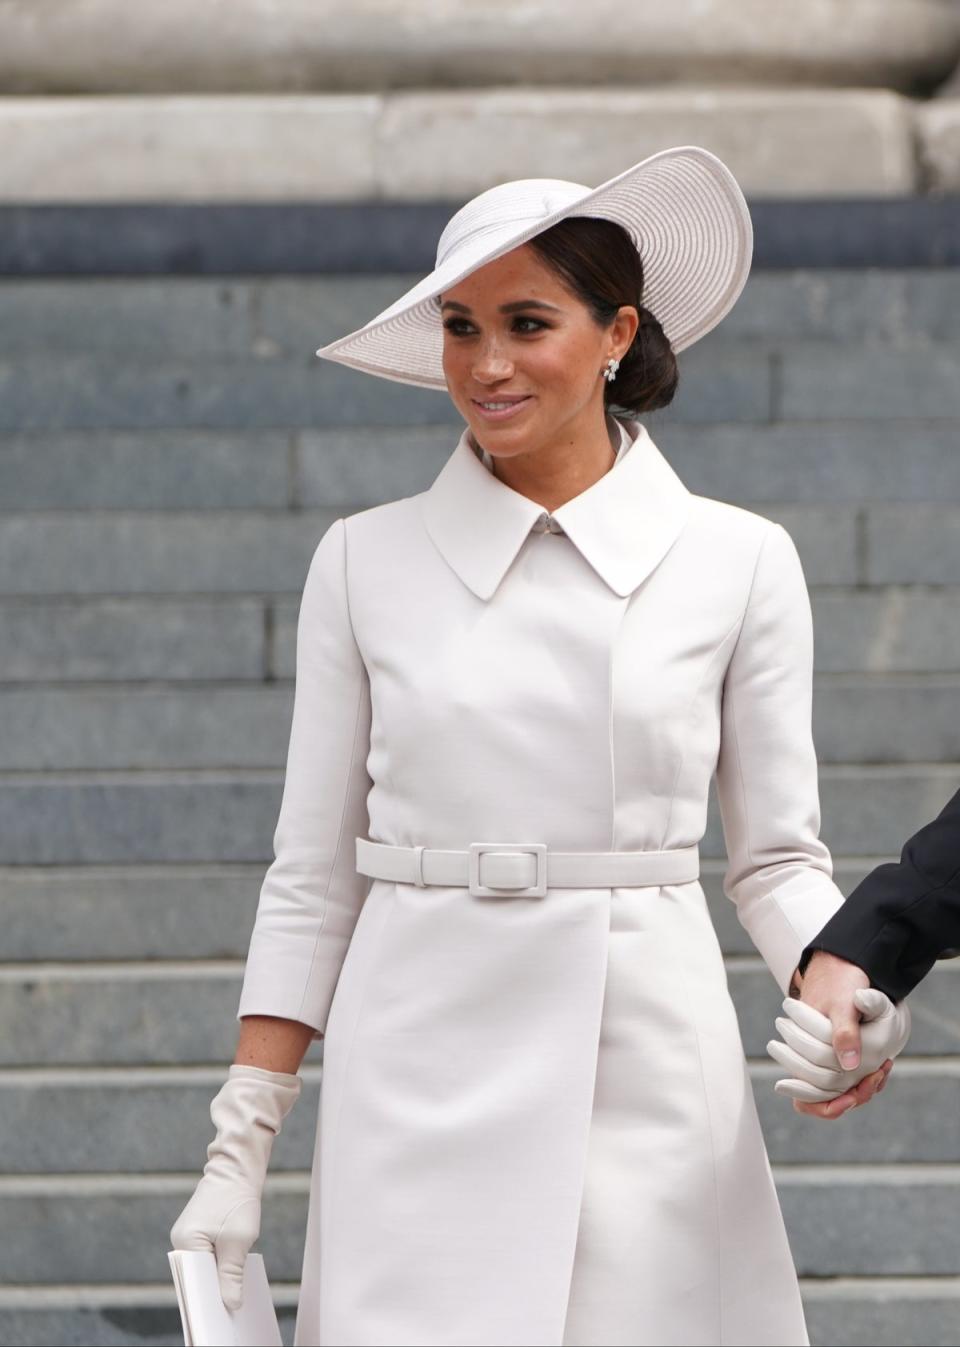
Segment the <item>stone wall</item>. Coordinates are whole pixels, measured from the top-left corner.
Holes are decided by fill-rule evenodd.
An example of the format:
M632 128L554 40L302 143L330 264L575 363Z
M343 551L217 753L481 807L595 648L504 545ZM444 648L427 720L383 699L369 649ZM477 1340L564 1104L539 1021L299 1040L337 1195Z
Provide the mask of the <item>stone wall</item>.
M4 0L0 5L0 89L6 94L347 92L405 87L456 88L512 85L639 86L674 84L848 87L887 87L914 94L928 92L946 79L960 58L960 17L955 0L736 0L591 0L482 0L203 0L136 0Z
M596 184L656 149L679 143L702 143L728 161L752 197L889 197L960 188L960 99L930 100L960 59L960 0L692 0L582 3L578 0L492 0L480 5L453 0L209 0L200 7L188 0L0 0L0 202L454 199L516 176L560 176Z

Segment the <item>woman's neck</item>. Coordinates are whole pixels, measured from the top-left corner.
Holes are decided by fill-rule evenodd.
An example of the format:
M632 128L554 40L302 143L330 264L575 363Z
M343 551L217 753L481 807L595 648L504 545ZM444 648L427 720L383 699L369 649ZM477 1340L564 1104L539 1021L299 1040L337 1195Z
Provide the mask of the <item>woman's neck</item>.
M546 448L510 456L490 456L490 471L507 486L535 501L550 513L589 488L613 467L619 446L619 430L614 419L608 416L602 424L600 438L592 437L586 445L581 439L556 442Z

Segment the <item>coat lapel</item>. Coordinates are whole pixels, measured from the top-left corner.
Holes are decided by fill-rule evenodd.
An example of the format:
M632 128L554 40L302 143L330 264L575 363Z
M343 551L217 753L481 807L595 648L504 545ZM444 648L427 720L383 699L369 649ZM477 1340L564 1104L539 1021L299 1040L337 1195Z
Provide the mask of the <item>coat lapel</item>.
M663 559L683 529L689 512L690 494L638 420L621 422L634 444L600 480L553 512L566 534L603 581L619 596L630 595ZM425 526L438 550L465 585L484 601L492 597L543 510L539 504L498 480L476 456L465 429L455 450L427 492L421 498Z

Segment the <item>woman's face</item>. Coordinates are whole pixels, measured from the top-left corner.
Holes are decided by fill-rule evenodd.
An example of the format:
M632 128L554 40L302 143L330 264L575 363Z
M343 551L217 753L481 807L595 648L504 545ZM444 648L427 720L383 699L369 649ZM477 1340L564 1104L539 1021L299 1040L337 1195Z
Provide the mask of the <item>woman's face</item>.
M604 377L601 373L610 355L620 357L630 344L637 327L637 310L624 307L610 328L600 328L585 305L569 291L555 272L526 244L489 263L442 294L441 315L443 326L443 366L450 397L467 423L477 443L496 457L532 452L565 436L569 443L602 430ZM483 406L499 401L513 404L503 411Z

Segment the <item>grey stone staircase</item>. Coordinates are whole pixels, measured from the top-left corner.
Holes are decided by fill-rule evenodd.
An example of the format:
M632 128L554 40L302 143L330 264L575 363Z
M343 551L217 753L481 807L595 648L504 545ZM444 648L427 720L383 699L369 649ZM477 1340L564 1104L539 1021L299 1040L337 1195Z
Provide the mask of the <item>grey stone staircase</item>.
M452 448L460 425L443 395L373 379L313 359L314 347L369 318L411 282L407 275L294 278L0 281L0 1184L0 1343L174 1343L180 1340L165 1255L169 1228L197 1179L211 1131L207 1108L232 1056L242 964L276 819L291 702L297 599L314 545L336 516L426 487ZM683 358L678 402L647 424L691 488L748 506L785 523L798 544L812 591L816 626L815 732L820 758L824 829L845 891L941 807L960 781L960 272L757 272L728 322ZM798 1116L771 1092L775 1071L764 1055L780 997L720 892L723 846L715 810L705 839L706 875L816 1344L960 1344L960 962L942 964L915 995L915 1037L880 1101L832 1126ZM303 1068L307 1089L275 1147L261 1241L291 1341L321 1057L315 1044Z

